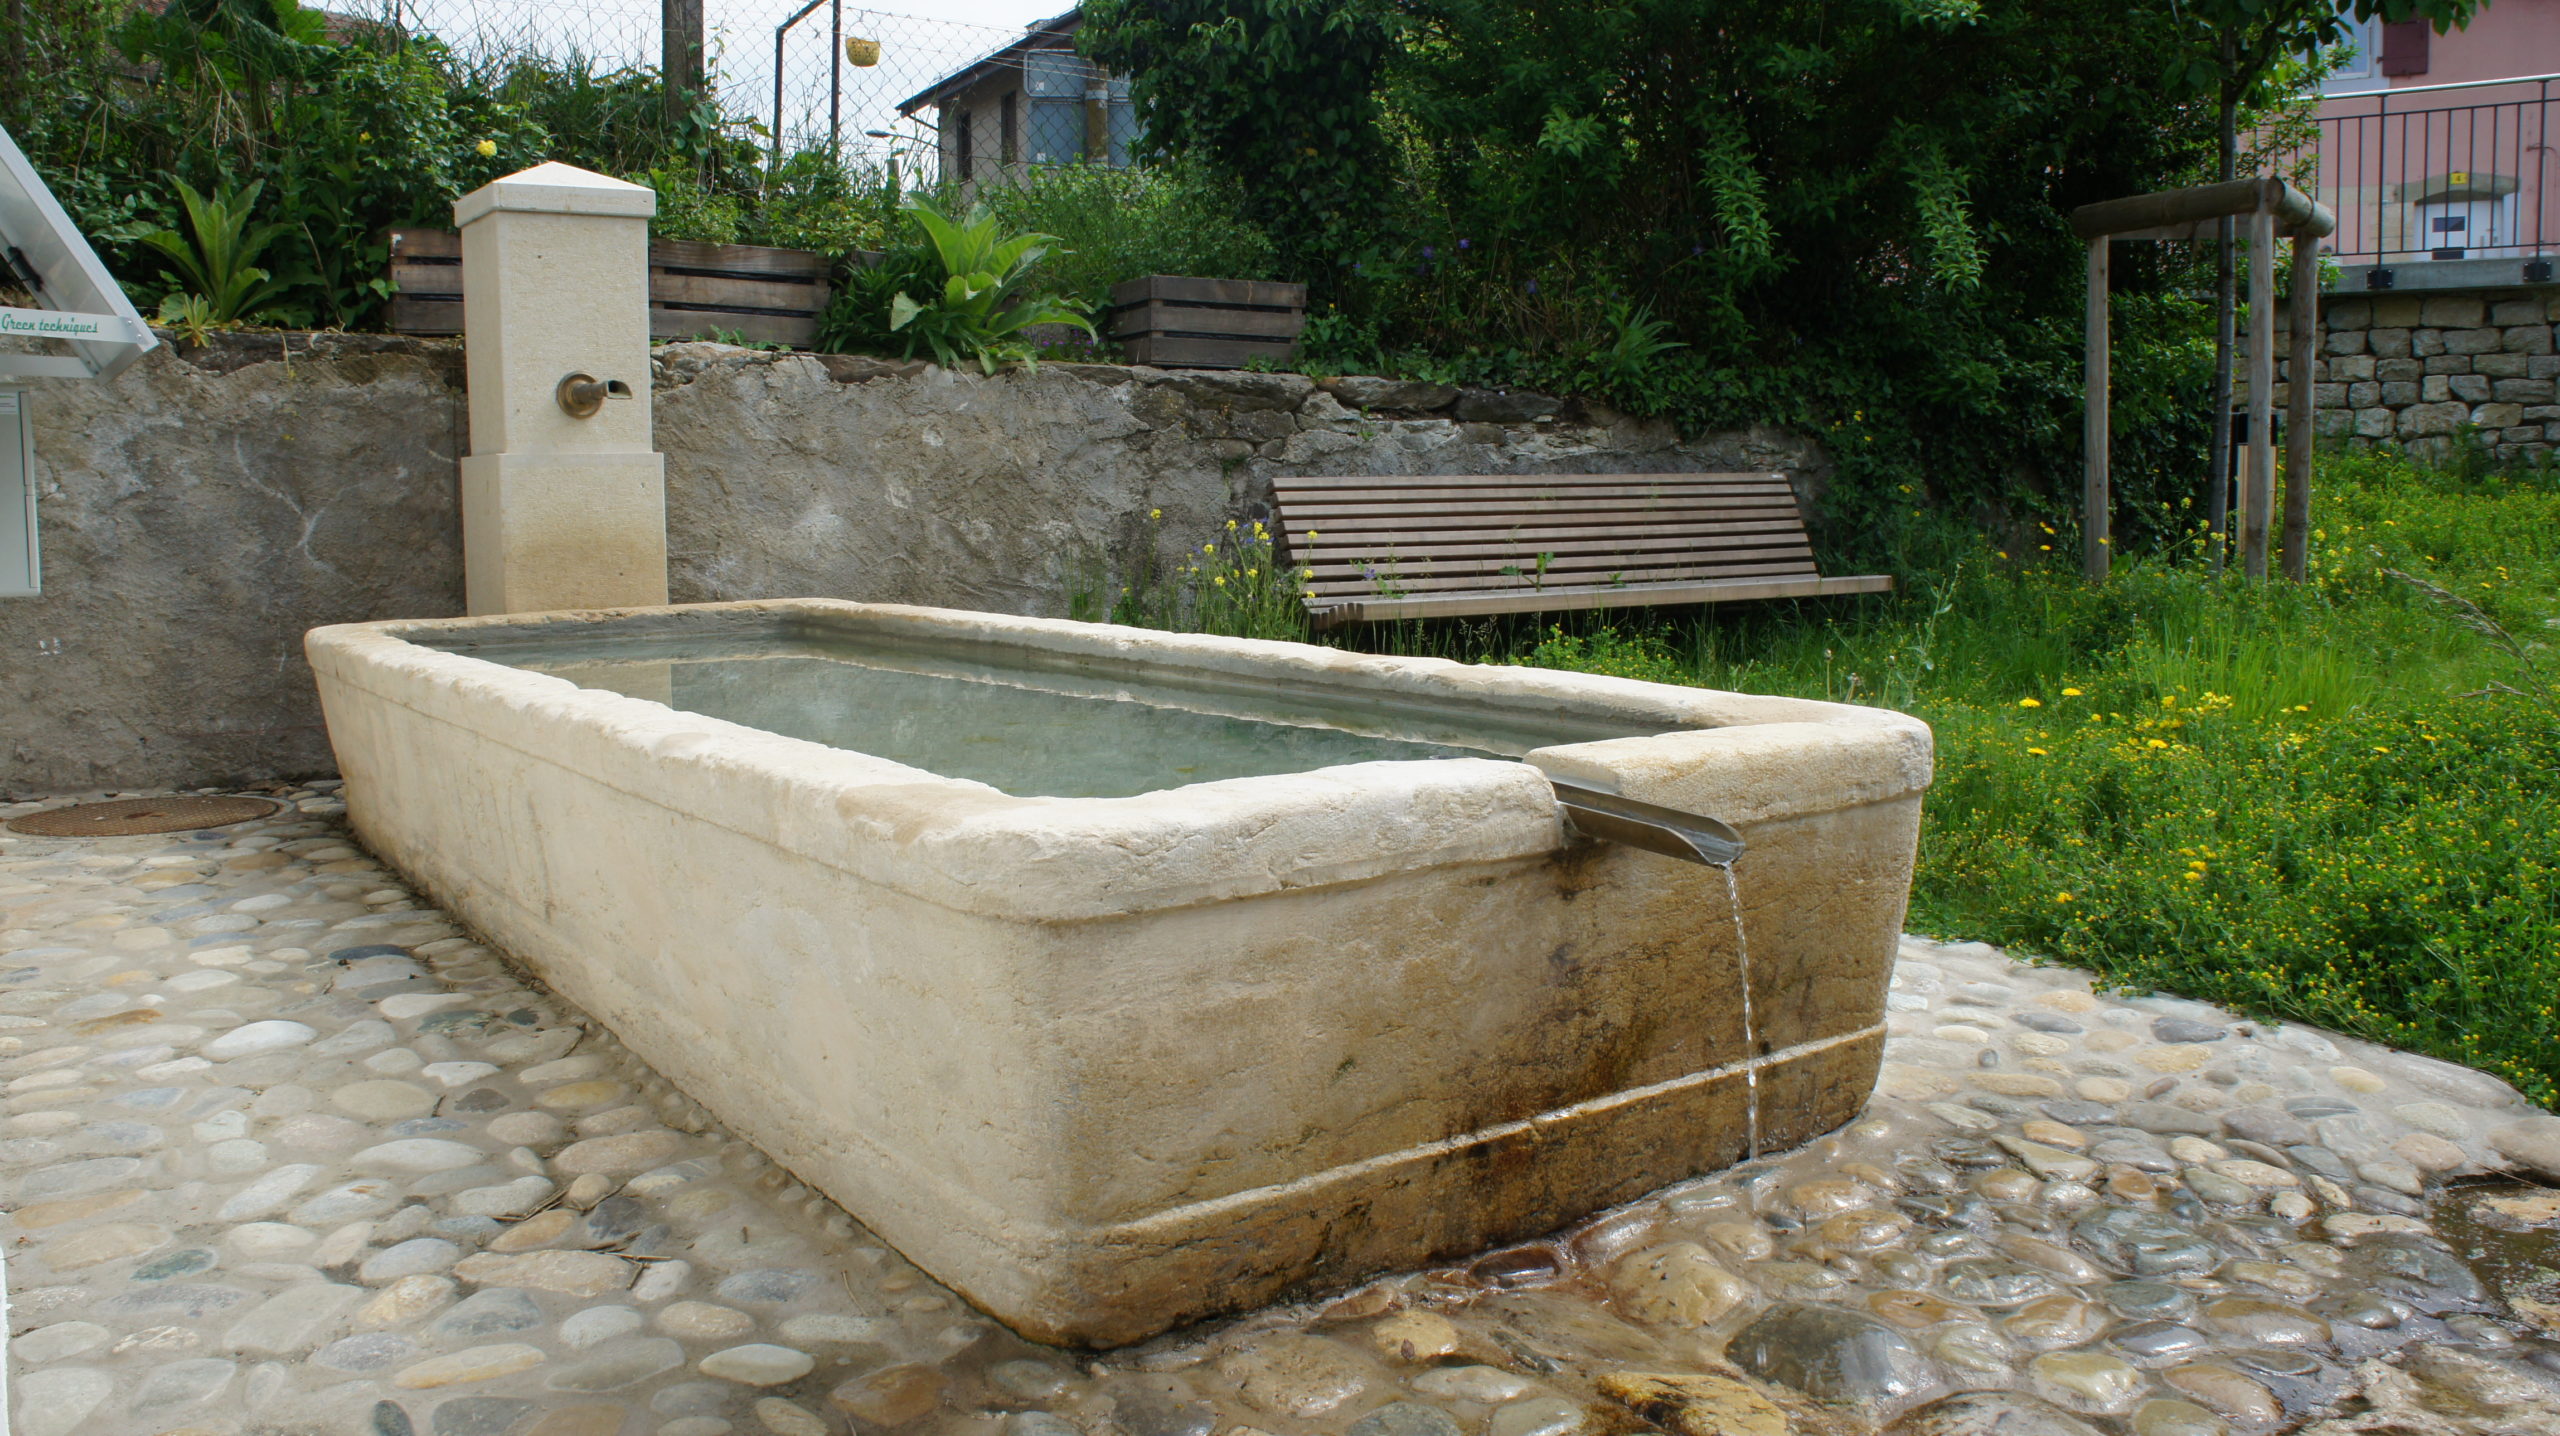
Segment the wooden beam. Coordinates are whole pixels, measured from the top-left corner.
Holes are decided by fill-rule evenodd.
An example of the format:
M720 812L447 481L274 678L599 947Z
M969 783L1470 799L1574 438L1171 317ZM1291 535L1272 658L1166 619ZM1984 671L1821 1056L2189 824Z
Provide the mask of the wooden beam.
M2245 214L2267 214L2286 231L2325 236L2335 229L2335 216L2314 198L2279 178L2261 177L2128 197L2081 206L2072 211L2069 219L2076 233L2084 239L2156 229Z
M2274 214L2262 212L2249 216L2248 368L2249 459L2246 510L2242 523L2244 571L2248 578L2261 581L2267 576L2274 454L2272 429L2276 344L2273 287L2273 260L2276 243Z
M2290 277L2291 370L2284 479L2281 565L2284 576L2297 583L2306 581L2314 462L2314 368L2319 345L2317 237L2298 234L2293 238Z
M2107 579L2110 568L2110 386L2109 241L2102 235L2088 241L2085 334L2083 542L2084 577L2093 584Z

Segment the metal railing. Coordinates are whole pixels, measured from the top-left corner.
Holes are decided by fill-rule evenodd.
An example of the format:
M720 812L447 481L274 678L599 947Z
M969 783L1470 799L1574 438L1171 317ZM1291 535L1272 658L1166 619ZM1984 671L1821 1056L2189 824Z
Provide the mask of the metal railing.
M2560 238L2544 184L2549 156L2548 119L2557 74L2503 80L2414 87L2326 97L2319 106L2316 196L2339 217L2330 242L2352 288L2390 286L2388 273L2374 280L2358 274L2403 264L2468 259L2534 260L2544 254L2546 232Z

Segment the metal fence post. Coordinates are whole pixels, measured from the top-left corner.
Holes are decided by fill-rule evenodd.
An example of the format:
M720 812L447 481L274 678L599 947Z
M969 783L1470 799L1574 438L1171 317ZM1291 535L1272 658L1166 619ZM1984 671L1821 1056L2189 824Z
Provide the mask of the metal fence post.
M2386 196L2388 188L2388 88L2376 93L2376 150L2374 170L2375 209L2373 239L2374 254L2373 267L2380 268L2388 264L2386 217Z

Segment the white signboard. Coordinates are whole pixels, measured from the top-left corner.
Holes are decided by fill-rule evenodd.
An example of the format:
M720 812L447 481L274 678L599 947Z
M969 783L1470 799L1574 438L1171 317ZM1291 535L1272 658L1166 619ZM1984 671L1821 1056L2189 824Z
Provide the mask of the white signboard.
M15 342L0 352L0 377L111 377L157 343L153 335L6 131L0 127L0 286L30 290L38 308L0 308L0 336L42 341L39 352L12 352L29 347Z
M32 597L40 593L40 568L37 544L36 503L31 437L23 392L0 388L0 597Z
M113 377L158 342L9 134L0 127L0 288L26 291L38 307L0 307L0 379ZM40 576L31 420L26 392L0 388L0 598L38 596Z

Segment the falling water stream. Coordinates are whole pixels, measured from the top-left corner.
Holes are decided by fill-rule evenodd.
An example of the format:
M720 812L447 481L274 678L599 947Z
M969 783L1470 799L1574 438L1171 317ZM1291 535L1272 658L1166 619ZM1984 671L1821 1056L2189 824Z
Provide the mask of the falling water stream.
M1747 937L1734 862L1717 865L1724 879L1736 941L1738 974L1746 1067L1747 1111L1747 1159L1761 1155L1758 1080L1759 1058Z

